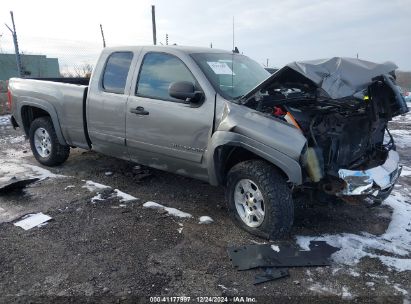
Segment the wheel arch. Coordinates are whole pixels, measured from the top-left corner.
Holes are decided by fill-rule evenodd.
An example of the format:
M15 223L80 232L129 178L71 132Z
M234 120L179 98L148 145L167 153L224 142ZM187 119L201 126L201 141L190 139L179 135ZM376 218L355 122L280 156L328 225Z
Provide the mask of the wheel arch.
M216 134L212 136L217 135L212 142L208 151L208 157L210 184L215 185L225 185L228 171L237 164L243 161L254 159L263 159L279 169L279 172L285 176L291 183L298 185L302 184L302 172L300 164L295 160L275 149L240 134L229 132L223 132L219 131L218 133L228 133L226 134Z
M30 126L34 120L40 117L48 116L51 118L59 143L63 145L67 145L67 144L63 135L62 132L57 114L54 108L50 105L46 103L42 104L36 103L35 104L29 103L23 103L20 108L20 112L23 129L27 137L29 134Z

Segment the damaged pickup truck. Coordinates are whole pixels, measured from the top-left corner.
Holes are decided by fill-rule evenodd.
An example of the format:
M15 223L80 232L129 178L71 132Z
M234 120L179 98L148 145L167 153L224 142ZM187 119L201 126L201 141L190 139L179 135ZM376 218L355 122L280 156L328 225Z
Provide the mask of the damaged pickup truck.
M239 226L251 233L267 238L279 238L292 228L294 214L293 193L310 191L343 197L362 196L380 202L388 196L400 174L399 157L386 124L394 117L409 112L406 104L395 83L395 65L390 63L378 64L356 59L341 58L291 63L270 76L259 64L240 54L212 49L174 46L134 47L106 48L102 53L90 79L60 79L38 80L12 78L9 83L9 96L13 114L11 119L15 127L20 126L29 138L34 157L41 163L48 166L60 165L68 158L71 146L88 149L155 168L199 179L214 185L225 185L230 215Z

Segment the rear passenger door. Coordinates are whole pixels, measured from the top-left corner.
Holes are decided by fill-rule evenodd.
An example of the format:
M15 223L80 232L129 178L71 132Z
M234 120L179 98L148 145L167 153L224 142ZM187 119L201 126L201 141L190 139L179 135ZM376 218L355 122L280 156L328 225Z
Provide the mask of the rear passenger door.
M214 96L206 96L202 103L195 105L189 104L169 96L168 89L171 82L188 81L194 84L198 90L202 90L196 78L183 61L175 55L161 52L148 52L143 56L133 94L130 94L127 106L126 121L126 138L131 160L160 169L187 175L195 175L199 178L205 177L205 171L202 163L212 125L214 113Z
M101 71L95 71L95 75L101 75L99 80L93 82L87 101L87 113L88 131L94 150L121 158L128 159L128 154L125 145L125 127L127 99L129 92L129 87L132 76L129 72L134 56L133 52L127 51L119 51L108 54L104 66ZM104 58L99 59L104 61Z

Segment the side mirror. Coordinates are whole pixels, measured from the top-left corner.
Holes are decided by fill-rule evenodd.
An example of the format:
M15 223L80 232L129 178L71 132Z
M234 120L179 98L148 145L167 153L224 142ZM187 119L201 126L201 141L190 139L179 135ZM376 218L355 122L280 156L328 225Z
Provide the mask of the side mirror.
M182 82L175 82L171 83L168 90L171 97L182 100L192 103L200 102L203 96L203 92L194 90L196 89L193 83L185 81L180 81Z

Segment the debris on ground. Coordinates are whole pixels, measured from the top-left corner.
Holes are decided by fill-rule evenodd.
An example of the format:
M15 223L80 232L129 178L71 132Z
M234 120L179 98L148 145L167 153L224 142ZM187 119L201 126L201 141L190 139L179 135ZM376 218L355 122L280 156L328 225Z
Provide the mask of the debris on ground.
M214 221L211 217L207 216L203 216L199 217L199 224L210 224L214 222Z
M105 172L105 176L112 176L113 174L113 172L109 171L107 172Z
M264 272L256 275L254 285L260 284L266 282L285 277L289 275L287 267L302 267L327 266L331 265L329 259L332 254L340 249L330 246L324 241L310 243L309 251L302 249L295 244L283 243L278 245L272 244L255 244L240 246L233 246L228 248L228 253L233 266L239 271L257 268L264 268Z
M332 246L341 248L332 258L335 263L351 266L358 264L363 257L377 258L386 266L390 269L394 269L397 271L411 271L411 260L409 257L411 253L411 234L409 230L411 227L411 204L409 203L411 196L395 189L390 196L384 201L382 205L392 208L393 212L391 216L391 221L385 233L381 235L374 235L369 233L355 234L349 233L335 234L337 235L328 234L320 236L297 236L297 242L301 248L307 249L310 242L321 240L326 242Z
M304 250L293 244L282 244L278 245L278 251L273 249L270 244L264 244L260 245L254 244L237 247L235 246L228 248L228 252L233 265L239 270L246 270L261 267L293 267L316 266L330 266L329 256L340 249L329 245L323 241L315 241L310 243L309 250Z
M30 178L22 179L15 177L13 177L9 179L4 181L0 178L0 195L3 194L9 193L16 190L21 190L30 184L31 184L39 180L39 178Z
M149 169L145 167L140 165L137 165L133 167L133 172L134 176L137 180L138 182L141 181L146 178L151 176L153 174L151 174Z
M35 227L37 227L47 222L52 219L51 217L40 212L35 214L30 214L23 217L22 220L18 221L19 222L14 223L14 225L22 228L25 230L29 230Z
M272 244L271 247L271 249L277 252L280 252L280 250L279 246Z
M166 212L170 215L183 218L191 218L192 216L191 214L181 211L175 208L169 207L164 206L155 202L149 201L145 203L144 202L143 207L147 208L156 209L162 210Z

